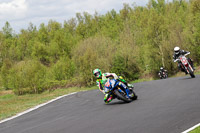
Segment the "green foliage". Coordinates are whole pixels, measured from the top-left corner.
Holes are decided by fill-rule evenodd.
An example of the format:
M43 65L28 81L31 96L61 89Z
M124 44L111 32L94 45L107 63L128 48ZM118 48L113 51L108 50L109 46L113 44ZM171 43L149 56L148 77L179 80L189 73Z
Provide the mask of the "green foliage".
M11 86L10 79L11 81L10 69L11 69L13 64L9 59L5 59L3 62L3 66L1 68L1 77L3 88L5 88L7 90L8 89L12 89Z
M75 70L75 66L73 62L73 60L72 62L69 58L65 57L63 58L62 58L55 63L57 64L54 64L51 68L50 72L52 76L51 77L52 80L57 80L59 81L64 80L68 80L73 77Z
M123 76L128 80L134 80L145 75L156 75L161 66L165 67L172 76L177 72L177 65L172 61L173 49L176 45L180 47L191 52L191 56L194 61L195 65L200 65L200 4L199 0L174 0L171 2L164 0L150 0L146 7L136 6L131 7L126 3L119 13L114 10L109 11L104 15L99 15L97 12L93 15L86 12L76 14L76 17L64 22L64 25L51 19L46 26L43 22L38 29L31 22L27 29L22 29L19 34L15 35L8 21L0 32L0 53L1 83L5 89L13 89L16 94L35 93L39 93L46 89L67 86L76 85L80 86L93 84L95 80L92 74L93 69L98 68L105 72L113 72Z
M27 93L39 93L43 91L44 91L45 87L44 89L46 78L46 70L45 66L41 65L40 62L33 60L28 60L26 61L22 61L18 63L14 66L13 67L10 71L10 85L14 91L14 93L19 95Z
M4 24L6 25L2 28L3 30L3 32L5 36L5 38L11 38L13 33L12 34L12 29L8 21Z
M114 72L119 75L125 75L123 73L125 72L126 68L125 60L122 56L118 55L116 57L115 55L113 62L111 72Z
M101 68L101 70L105 71L109 71L111 67L111 64L112 58L114 54L114 47L112 46L112 42L109 38L101 37L103 36L99 36L94 38L89 38L79 44L77 48L73 51L73 60L74 60L77 67L77 75L79 75L80 81L84 83L82 84L91 85L93 82L93 78L92 71L96 68Z
M43 43L37 42L36 42L33 47L32 53L32 57L38 59L44 64L48 64L50 61L49 62L50 58L49 60L50 56L49 58L47 48Z

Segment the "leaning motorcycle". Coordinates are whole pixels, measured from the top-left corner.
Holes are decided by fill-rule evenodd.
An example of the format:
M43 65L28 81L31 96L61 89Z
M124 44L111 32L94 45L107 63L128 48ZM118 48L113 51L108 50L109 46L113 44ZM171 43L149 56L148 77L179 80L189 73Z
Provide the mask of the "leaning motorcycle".
M188 75L189 73L192 78L195 78L194 71L194 70L191 65L187 58L185 56L191 53L187 53L187 54L179 56L180 57L173 62L177 62L177 61L181 62L181 66L185 71Z
M126 87L128 89L125 89L121 87L119 87L119 84L123 84L121 82L115 79L108 79L108 80L105 84L105 88L110 90L107 90L110 92L114 99L115 98L116 98L125 102L128 103L132 101L137 99L137 96L133 90L133 89ZM124 83L123 85L125 85Z
M163 71L164 72L159 72L159 74L158 74L160 77L160 79L166 79L168 77L167 73Z

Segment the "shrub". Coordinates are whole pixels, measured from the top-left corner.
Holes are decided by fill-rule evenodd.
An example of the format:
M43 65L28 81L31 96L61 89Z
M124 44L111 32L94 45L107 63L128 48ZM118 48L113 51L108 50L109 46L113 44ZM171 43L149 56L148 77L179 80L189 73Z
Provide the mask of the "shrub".
M53 65L50 71L50 74L48 77L50 76L51 79L53 80L57 80L59 81L63 80L67 80L73 77L74 72L75 70L75 66L73 62L67 57L64 57L62 58L56 62L57 63ZM50 75L51 75L52 75L51 77Z
M10 81L10 69L11 69L13 64L9 59L5 59L3 62L3 65L1 69L1 80L3 87L3 88L7 90L11 88Z
M46 70L45 66L43 66L40 62L32 60L27 60L29 61L22 61L18 63L14 66L13 67L10 72L10 83L13 89L15 94L20 95L27 93L39 93L44 91L44 89L46 78Z

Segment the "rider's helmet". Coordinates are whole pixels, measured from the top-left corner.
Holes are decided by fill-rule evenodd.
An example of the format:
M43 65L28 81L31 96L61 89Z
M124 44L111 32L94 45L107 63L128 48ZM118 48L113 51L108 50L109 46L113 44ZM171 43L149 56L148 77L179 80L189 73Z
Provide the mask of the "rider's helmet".
M160 70L163 70L163 67L161 67Z
M177 56L180 52L180 48L179 47L176 47L175 46L174 51Z
M96 78L100 78L102 75L101 70L100 69L97 69L93 70L93 73Z

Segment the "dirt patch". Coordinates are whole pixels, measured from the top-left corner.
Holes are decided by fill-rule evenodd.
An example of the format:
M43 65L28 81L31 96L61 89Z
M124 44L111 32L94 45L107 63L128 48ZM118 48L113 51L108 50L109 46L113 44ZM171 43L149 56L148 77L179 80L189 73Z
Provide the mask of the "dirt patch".
M11 90L2 90L1 92L0 90L0 95L13 94L13 91Z

